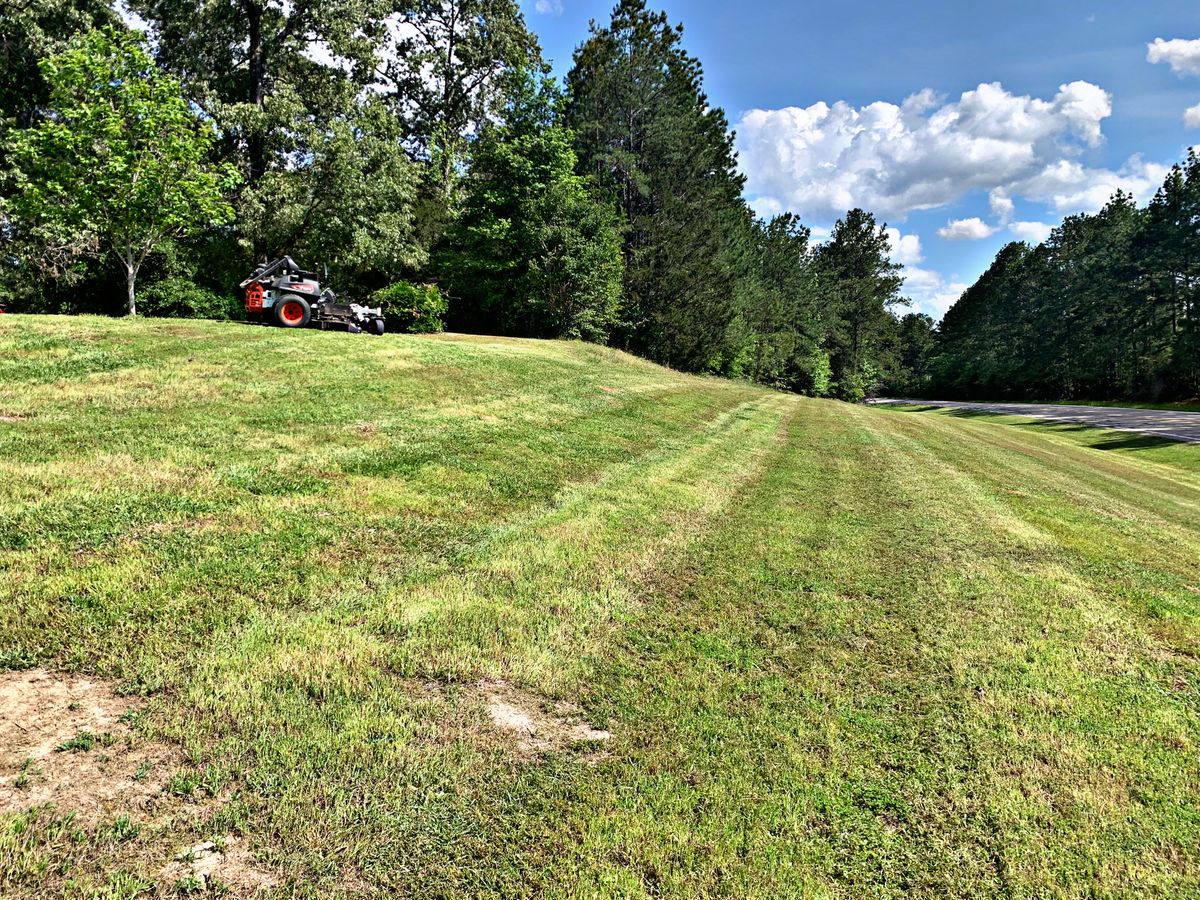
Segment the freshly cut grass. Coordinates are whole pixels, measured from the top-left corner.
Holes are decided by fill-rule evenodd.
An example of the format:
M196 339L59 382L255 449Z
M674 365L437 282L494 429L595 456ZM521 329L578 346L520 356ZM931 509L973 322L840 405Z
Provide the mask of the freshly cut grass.
M127 896L185 889L160 877L182 848L234 839L251 857L269 895L304 896L1200 896L1200 448L1110 443L1111 433L812 401L670 372L612 351L583 345L456 336L380 339L224 325L6 316L0 319L0 664L92 673L146 699L131 726L142 741L177 744L187 756L167 787L181 802L157 818L117 809L106 826L78 828L65 809L36 809L0 817L0 896ZM488 716L488 685L503 683L610 734L601 751L586 741L535 754Z

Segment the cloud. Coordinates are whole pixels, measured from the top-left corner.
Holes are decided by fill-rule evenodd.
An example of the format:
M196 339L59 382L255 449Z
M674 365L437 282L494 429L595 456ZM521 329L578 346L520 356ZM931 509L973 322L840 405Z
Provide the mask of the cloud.
M915 234L902 234L897 228L887 227L886 231L892 251L891 256L892 260L903 265L913 265L924 261L919 236Z
M1074 160L1060 160L1049 165L1025 179L1016 182L1011 186L1014 193L1050 205L1060 213L1093 212L1103 207L1116 191L1121 190L1131 194L1140 201L1148 199L1162 183L1169 171L1169 166L1146 162L1138 155L1133 155L1118 170L1095 169L1086 167Z
M913 301L913 309L927 314L939 321L949 308L954 304L969 285L953 279L947 279L938 273L928 269L914 266L907 266L904 271L905 280L903 290L905 295Z
M562 0L536 0L535 9L538 13L559 16L563 13L564 9Z
M1001 189L996 188L989 193L989 204L992 212L1001 224L1005 224L1011 220L1015 212L1014 201Z
M938 236L947 240L980 240L988 237L995 233L998 229L989 225L977 216L969 218L949 221L946 226L939 228L937 232Z
M1034 243L1042 243L1049 237L1055 226L1046 223L1031 221L1018 221L1010 224L1009 229L1018 239Z
M1186 127L1191 128L1200 128L1200 103L1185 110L1183 120Z
M881 101L857 108L843 102L777 109L751 109L737 123L737 146L748 189L757 206L791 210L811 220L829 221L858 205L886 218L902 218L912 211L946 206L977 189L987 190L1008 216L1013 196L1065 206L1077 201L1089 205L1070 210L1098 209L1107 199L1085 189L1090 185L1119 186L1140 196L1164 167L1150 167L1135 156L1119 171L1082 166L1076 159L1085 150L1102 144L1101 122L1111 114L1111 95L1092 83L1077 81L1063 85L1051 100L1014 95L997 83L982 84L951 101L927 89L908 97L900 106Z
M939 273L919 265L924 259L919 236L915 234L904 234L894 227L885 228L891 247L891 260L903 266L901 273L904 279L903 292L913 303L913 309L931 315L935 320L940 319L967 286L956 281L947 282Z
M1200 40L1173 39L1168 41L1157 37L1152 43L1147 44L1147 61L1153 64L1166 62L1173 72L1182 75L1200 75Z

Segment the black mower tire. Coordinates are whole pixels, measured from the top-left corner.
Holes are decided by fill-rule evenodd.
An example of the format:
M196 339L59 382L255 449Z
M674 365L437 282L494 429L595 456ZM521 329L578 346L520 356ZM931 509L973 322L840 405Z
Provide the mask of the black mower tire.
M310 323L312 316L311 306L305 298L297 295L284 295L276 300L272 308L272 318L275 324L285 328L303 328Z
M367 326L367 329L370 334L377 336L382 336L385 332L385 323L383 319L379 318L375 318L370 320Z

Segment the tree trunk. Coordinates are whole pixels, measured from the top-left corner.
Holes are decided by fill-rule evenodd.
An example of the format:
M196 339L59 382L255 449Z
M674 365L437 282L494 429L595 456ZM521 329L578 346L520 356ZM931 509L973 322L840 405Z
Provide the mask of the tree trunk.
M125 264L126 272L127 296L127 311L129 316L137 316L135 293L135 284L137 273L137 268L134 264Z
M248 0L242 4L247 17L248 31L248 58L249 78L247 102L260 108L265 104L266 83L266 62L262 34L263 7L255 0ZM247 138L249 173L247 185L252 189L258 185L266 170L266 158L265 139L258 126L252 126ZM261 228L255 227L253 231L253 243L252 254L255 261L265 256L265 242L262 236Z

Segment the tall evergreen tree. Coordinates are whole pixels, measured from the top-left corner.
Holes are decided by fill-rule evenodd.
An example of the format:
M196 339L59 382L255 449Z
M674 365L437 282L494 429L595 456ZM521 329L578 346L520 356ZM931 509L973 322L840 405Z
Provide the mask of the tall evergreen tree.
M755 381L796 387L819 345L824 332L817 301L816 276L812 252L809 244L810 232L794 214L783 214L768 221L754 223L754 276L758 282L745 305L745 315L752 333L751 363L748 376Z
M614 337L626 347L672 365L694 370L712 367L743 300L753 220L742 199L743 178L737 172L733 141L723 110L710 105L703 91L700 63L682 49L682 27L669 25L665 14L648 12L643 0L620 0L607 27L593 23L589 39L577 49L568 82L567 124L574 130L582 171L592 173L617 202L625 224L623 322Z
M501 123L489 123L473 145L463 211L434 260L452 296L452 322L456 327L544 337L569 337L603 341L616 319L620 297L621 267L619 222L611 205L598 196L590 179L577 174L571 133L558 122L559 93L549 81L527 72L511 75L511 98Z
M878 226L872 214L854 208L835 224L830 240L817 251L817 262L822 292L830 325L826 338L839 395L844 399L858 400L887 367L883 352L894 336L895 320L890 311L895 306L908 303L899 295L903 280L900 274L901 266L890 259L890 242L884 226Z

